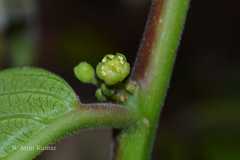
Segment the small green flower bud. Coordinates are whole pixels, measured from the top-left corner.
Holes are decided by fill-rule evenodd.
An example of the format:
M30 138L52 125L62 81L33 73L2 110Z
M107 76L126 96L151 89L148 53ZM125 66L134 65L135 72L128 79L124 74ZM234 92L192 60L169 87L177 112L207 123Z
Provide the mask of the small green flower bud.
M101 83L101 89L103 94L108 97L112 96L114 94L114 90L110 89L103 83L102 85Z
M120 53L115 54L117 55L106 55L102 60L97 66L96 70L97 76L101 79L108 85L113 85L118 83L122 81L129 75L130 71L130 65L127 61L126 57L122 54Z
M95 73L94 69L91 65L86 62L81 62L81 63L77 65L74 69L75 76L82 82L85 83L89 83L96 84Z
M96 97L98 101L106 101L107 99L104 95L101 89L97 89L96 93L95 94Z
M116 94L111 97L111 99L117 102L121 103L125 103L128 99L128 93L126 91L122 90L116 93Z
M134 93L137 88L137 83L133 81L130 81L130 83L129 81L125 87L126 91L127 91L131 94L135 94Z

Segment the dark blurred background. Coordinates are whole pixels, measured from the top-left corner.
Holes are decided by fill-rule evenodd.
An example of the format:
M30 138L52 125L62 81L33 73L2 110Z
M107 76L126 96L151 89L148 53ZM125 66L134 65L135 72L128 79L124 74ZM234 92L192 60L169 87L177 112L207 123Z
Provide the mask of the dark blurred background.
M190 9L176 63L166 104L163 110L152 160L240 160L240 155L240 65L240 46L239 42L240 32L240 2L232 0L193 0ZM0 69L11 67L28 65L42 67L59 74L71 84L84 102L95 101L94 94L95 87L88 85L82 85L73 77L72 68L80 61L88 60L94 65L106 54L118 52L124 52L133 64L141 38L150 5L150 0L108 0L104 1L94 0L17 0L0 0ZM78 135L66 138L62 141L56 144L57 150L45 152L36 159L41 160L80 160L110 160L112 147L111 130L106 129L81 131Z

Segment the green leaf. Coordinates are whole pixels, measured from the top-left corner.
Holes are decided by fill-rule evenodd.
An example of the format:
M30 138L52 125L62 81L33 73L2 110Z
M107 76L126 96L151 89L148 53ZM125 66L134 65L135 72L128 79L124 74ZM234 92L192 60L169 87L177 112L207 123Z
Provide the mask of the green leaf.
M63 80L59 77L42 69L30 68L19 68L15 69L8 69L0 72L0 160L8 157L15 152L26 149L26 147L37 147L35 146L26 146L34 135L37 135L47 128L53 121L62 117L76 108L79 100L70 86ZM37 153L41 151L33 151Z
M100 127L119 128L123 128L127 127L131 124L135 123L138 118L136 114L119 105L107 103L93 104L81 104L73 90L64 80L57 76L44 70L35 68L17 68L15 69L8 69L0 72L0 160L30 160L34 158L46 148L51 143L53 143L59 140L65 136L70 135L82 128L95 128Z

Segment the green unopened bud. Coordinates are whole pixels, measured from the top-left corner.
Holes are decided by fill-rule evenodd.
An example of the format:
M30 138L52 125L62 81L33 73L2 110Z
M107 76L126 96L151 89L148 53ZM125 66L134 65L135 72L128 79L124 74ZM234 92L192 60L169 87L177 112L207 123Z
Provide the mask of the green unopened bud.
M97 89L97 90L95 94L96 97L98 101L102 101L102 102L107 100L107 99L103 93L101 89Z
M122 81L129 75L130 71L130 64L128 63L126 57L122 54L118 53L115 55L106 55L102 60L97 66L96 70L97 76L101 79L108 85L113 85L118 83Z
M81 63L77 65L74 69L75 76L82 82L85 83L89 83L96 84L95 72L93 67L89 64L86 62L81 62Z
M127 91L131 94L135 94L134 93L137 88L137 83L133 81L131 81L127 83L125 87L126 91Z
M116 93L118 94L113 95L111 98L115 101L121 103L125 103L128 99L128 93L126 91L122 90L118 92Z
M103 83L102 85L101 83L101 89L103 94L108 97L112 96L114 94L114 90L110 89Z

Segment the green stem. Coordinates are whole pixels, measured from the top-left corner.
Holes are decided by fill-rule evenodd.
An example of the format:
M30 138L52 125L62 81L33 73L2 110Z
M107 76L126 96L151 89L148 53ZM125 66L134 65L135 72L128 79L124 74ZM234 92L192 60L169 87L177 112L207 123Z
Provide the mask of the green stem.
M66 115L63 116L57 120L56 120L47 126L41 129L40 134L35 135L31 137L31 141L28 142L23 145L25 147L34 147L34 150L26 151L28 150L17 150L8 157L3 160L11 160L15 159L22 160L31 159L36 156L41 152L37 147L41 148L46 146L50 143L54 143L54 141L58 140L62 137L66 136L66 132L69 135L83 128L98 128L102 127L115 128L127 128L130 124L135 123L136 119L135 114L130 112L126 109L119 106L120 105L108 104L90 104L88 105L82 105L76 110L72 111Z
M140 88L136 96L130 99L128 105L137 104L137 109L141 116L141 118L136 126L130 128L119 136L119 144L117 154L117 160L145 160L150 159L150 157L158 123L160 112L163 105L169 85L169 83L176 55L175 53L180 41L180 36L182 32L189 4L189 0L153 0L153 3L148 23L143 40L143 42L138 54L138 58L133 73L130 79L139 82Z

